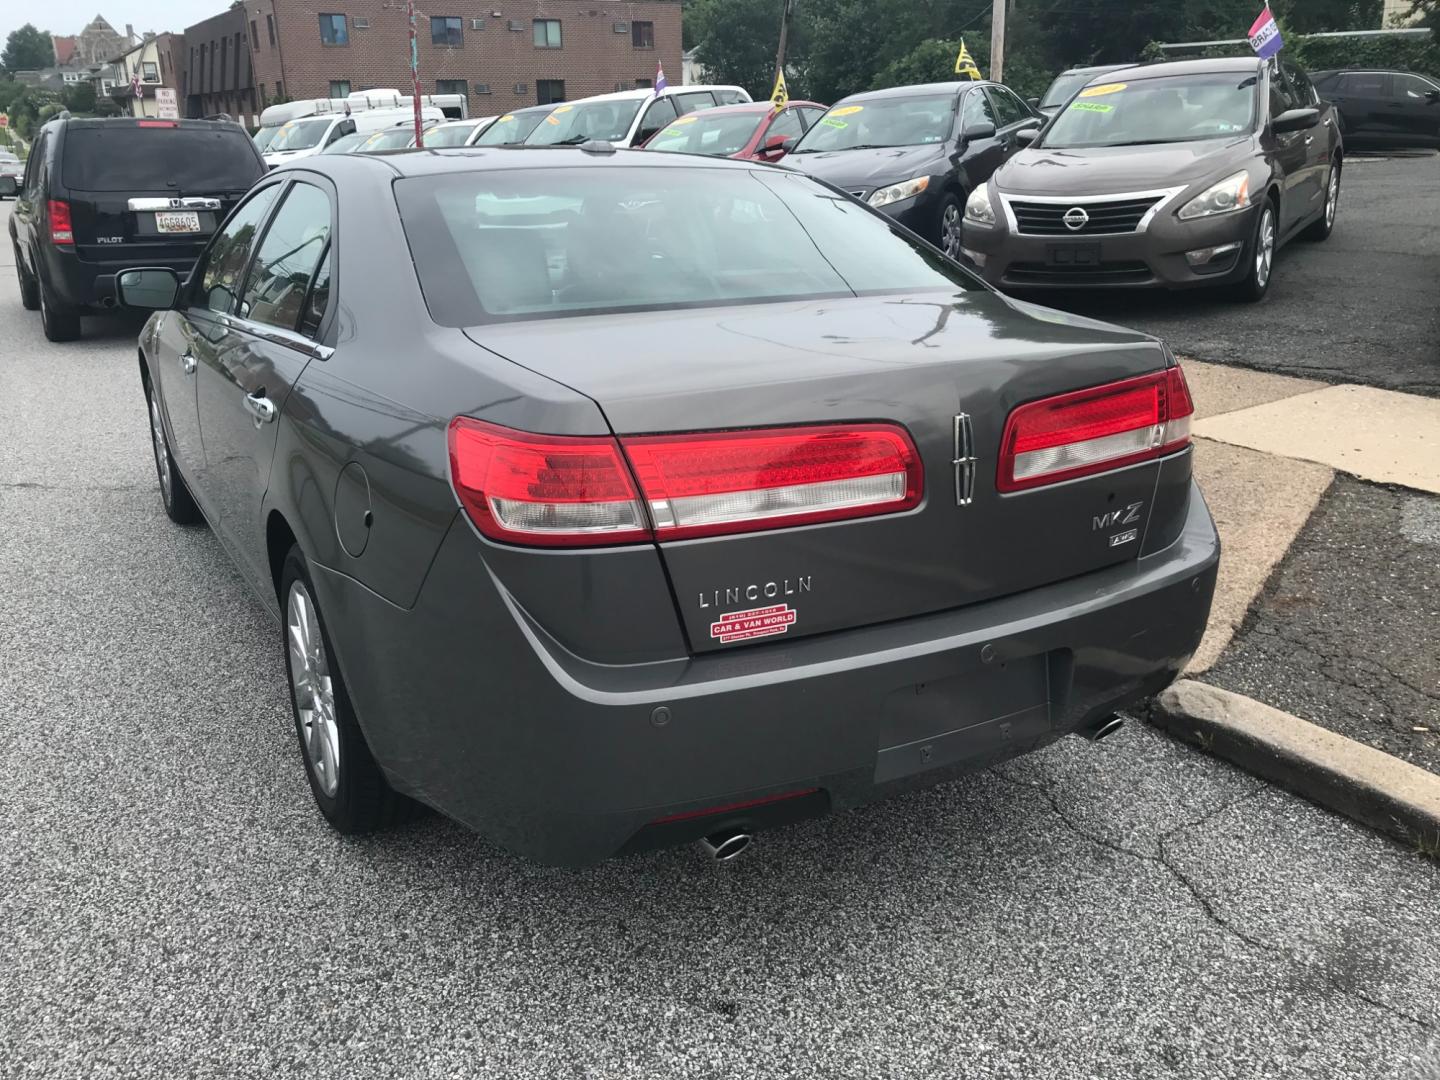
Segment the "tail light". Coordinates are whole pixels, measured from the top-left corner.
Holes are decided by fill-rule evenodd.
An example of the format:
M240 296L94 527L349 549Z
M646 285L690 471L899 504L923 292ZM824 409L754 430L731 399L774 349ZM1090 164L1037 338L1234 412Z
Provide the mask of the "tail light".
M660 540L713 535L866 516L909 509L919 504L922 490L922 471L919 457L906 431L891 424L854 425L744 431L678 436L626 437L620 441L631 462Z
M70 207L67 201L52 199L48 201L48 214L51 243L61 245L73 245L74 241Z
M1164 371L1025 404L1011 413L1003 433L997 480L998 491L1011 492L1085 476L1156 458L1189 445L1193 406L1182 371L1177 364Z
M449 427L452 486L474 524L488 538L528 545L587 546L737 533L895 512L918 506L924 486L920 458L906 431L891 424L865 424L624 438L533 435L460 416Z

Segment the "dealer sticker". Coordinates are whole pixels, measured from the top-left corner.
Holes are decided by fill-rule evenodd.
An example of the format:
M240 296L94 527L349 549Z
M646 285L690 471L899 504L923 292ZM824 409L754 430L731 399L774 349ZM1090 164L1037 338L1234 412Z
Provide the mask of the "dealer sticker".
M726 643L783 634L796 622L797 612L787 604L779 604L724 614L709 626L711 639Z

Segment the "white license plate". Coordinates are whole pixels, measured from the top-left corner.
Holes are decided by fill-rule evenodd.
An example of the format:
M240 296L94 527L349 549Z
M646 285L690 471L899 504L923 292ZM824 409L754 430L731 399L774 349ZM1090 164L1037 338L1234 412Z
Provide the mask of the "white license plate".
M200 231L199 213L195 211L156 212L156 225L158 233L194 233Z

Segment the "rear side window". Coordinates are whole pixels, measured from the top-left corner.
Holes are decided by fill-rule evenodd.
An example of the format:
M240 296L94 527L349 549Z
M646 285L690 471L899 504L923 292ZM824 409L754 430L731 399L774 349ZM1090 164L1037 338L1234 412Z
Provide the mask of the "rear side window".
M1387 78L1384 73L1374 72L1363 72L1359 73L1347 73L1341 76L1340 84L1344 92L1358 96L1378 97L1385 96L1387 89Z
M1018 99L1000 87L989 87L988 91L991 97L997 116L997 126L1003 128L1020 122L1029 118L1029 112Z
M715 98L707 91L672 95L677 106L679 113L683 115L693 112L716 107Z
M265 171L243 129L217 123L208 128L146 127L128 123L68 128L63 147L63 185L73 190L102 192L175 190L187 194L245 190Z
M204 258L203 269L200 274L201 293L196 302L212 311L225 314L230 310L243 272L256 238L256 233L279 189L278 184L257 193L237 209L214 239Z
M310 184L295 183L272 218L251 269L239 315L253 321L291 330L297 327L313 277L327 246L331 225L330 203L324 192Z

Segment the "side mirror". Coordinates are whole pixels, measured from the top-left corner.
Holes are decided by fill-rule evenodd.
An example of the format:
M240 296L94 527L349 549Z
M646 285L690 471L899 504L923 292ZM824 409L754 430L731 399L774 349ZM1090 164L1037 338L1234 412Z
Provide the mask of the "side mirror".
M174 306L180 287L178 275L172 269L160 267L156 268L140 268L123 271L115 277L116 297L123 306L152 310L167 310Z
M1040 97L1031 97L1026 99L1030 107L1037 109L1040 107Z
M1273 131L1278 134L1298 131L1315 126L1319 121L1319 111L1314 108L1299 108L1287 110L1274 117L1271 124Z
M992 122L980 121L968 125L962 132L962 139L967 142L994 138L997 133L997 128Z
M788 136L781 134L767 135L760 151L761 155L770 160L778 159L791 151L798 140L793 136Z
M1016 143L1021 146L1027 146L1033 143L1039 134L1039 129L1034 127L1029 127L1018 130L1015 134Z
M1425 97L1428 103L1433 104L1440 103L1440 89L1433 89L1426 92Z

